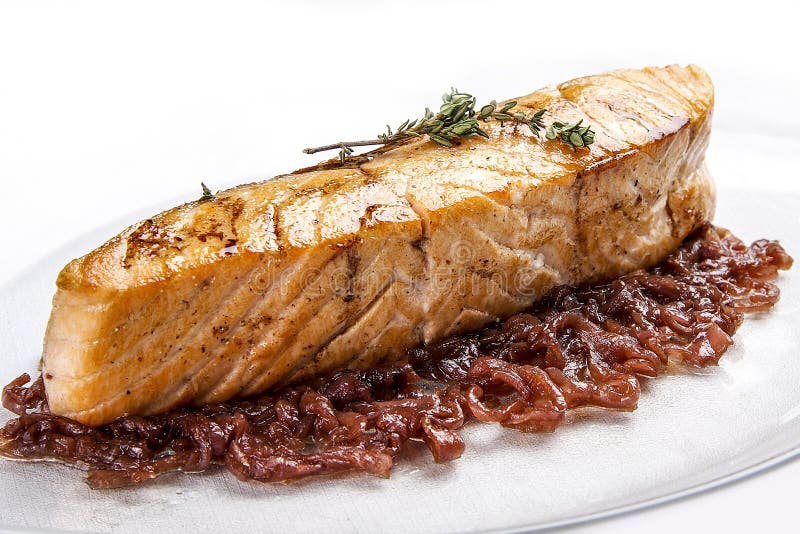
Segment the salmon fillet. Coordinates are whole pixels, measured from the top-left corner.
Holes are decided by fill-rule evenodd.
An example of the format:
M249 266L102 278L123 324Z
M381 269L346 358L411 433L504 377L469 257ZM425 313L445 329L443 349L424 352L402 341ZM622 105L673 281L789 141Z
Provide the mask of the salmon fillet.
M447 149L422 138L353 158L343 165L332 162L218 193L213 199L187 203L134 225L61 271L44 342L43 375L51 412L95 426L127 414L154 414L183 404L219 402L342 367L365 368L402 355L408 348L477 328L528 307L554 286L607 279L661 262L689 233L714 215L714 189L704 164L713 107L713 87L708 75L696 66L622 70L577 79L516 99L522 111L549 109L545 119L591 124L596 133L594 145L574 151L562 143L536 139L527 128L492 121L483 126L491 138L468 138Z

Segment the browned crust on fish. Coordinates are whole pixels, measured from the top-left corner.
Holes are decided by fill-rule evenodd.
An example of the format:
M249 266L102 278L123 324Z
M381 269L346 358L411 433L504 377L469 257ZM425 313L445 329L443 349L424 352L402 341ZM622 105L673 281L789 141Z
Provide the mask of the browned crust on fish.
M560 143L539 140L524 128L487 122L490 139L465 139L449 150L420 138L355 159L344 167L325 162L318 167L221 192L209 201L187 203L135 225L89 254L68 264L61 273L45 340L44 371L51 410L87 423L99 425L125 413L156 413L181 404L224 400L341 366L367 367L402 353L407 347L478 327L527 307L555 285L604 279L658 263L692 230L713 216L714 190L703 163L711 122L714 89L708 76L696 66L617 71L581 78L516 99L522 109L548 108L547 120L584 121L597 132L595 145L575 151Z

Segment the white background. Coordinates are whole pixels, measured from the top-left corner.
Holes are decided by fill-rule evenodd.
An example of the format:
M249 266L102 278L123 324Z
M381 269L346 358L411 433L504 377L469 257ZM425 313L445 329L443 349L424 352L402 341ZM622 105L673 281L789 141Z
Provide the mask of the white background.
M436 103L440 94L452 85L476 94L481 101L528 93L542 85L613 68L696 62L710 73L718 89L714 131L752 133L752 142L781 152L800 146L800 113L796 110L800 80L797 14L789 2L596 2L294 2L290 5L265 2L0 2L0 228L0 285L48 253L93 228L118 219L121 226L135 221L129 213L151 206L154 211L200 195L200 180L217 189L303 167L320 159L300 153L303 146L375 136L388 121L394 125ZM746 481L693 499L591 525L587 530L605 532L668 532L713 529L741 532L765 529L788 530L796 523L795 500L800 464L796 462ZM762 181L756 172L745 175L711 160L717 180ZM797 191L800 177L795 166L769 183Z

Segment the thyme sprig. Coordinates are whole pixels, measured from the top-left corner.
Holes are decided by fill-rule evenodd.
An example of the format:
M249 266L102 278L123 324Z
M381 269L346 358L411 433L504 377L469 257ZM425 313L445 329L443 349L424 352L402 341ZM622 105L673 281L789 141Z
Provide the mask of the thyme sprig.
M200 198L197 200L202 201L211 200L214 196L214 195L210 189L202 182L201 181L202 194Z
M545 108L528 114L516 109L517 101L509 101L500 105L494 100L476 111L476 98L470 94L451 88L450 92L443 94L440 109L435 114L427 107L421 119L406 120L394 130L388 125L385 133L379 134L376 139L340 142L322 146L304 149L303 153L310 154L339 148L339 158L342 163L353 153L353 147L397 144L409 138L427 135L430 140L441 146L451 147L455 139L479 136L488 138L488 134L481 128L480 123L495 119L501 123L510 122L516 125L527 125L532 133L538 137L544 128L547 140L558 139L574 149L590 145L594 142L594 133L589 126L582 127L580 122L574 125L556 121L546 127L544 121Z
M591 126L581 126L583 120L580 120L576 123L572 124L555 121L547 127L545 135L548 140L552 140L559 139L563 142L568 144L574 148L591 145L595 139L595 132L591 130Z

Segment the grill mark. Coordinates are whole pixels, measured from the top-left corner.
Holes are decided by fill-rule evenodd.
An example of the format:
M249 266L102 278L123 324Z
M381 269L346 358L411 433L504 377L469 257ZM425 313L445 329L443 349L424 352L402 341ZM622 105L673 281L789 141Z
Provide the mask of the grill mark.
M351 246L343 249L348 256L348 266L352 272L357 268L359 262L359 258L353 254L353 248ZM226 384L231 377L231 373L229 373L221 380ZM213 395L216 390L209 391L211 392L206 391L204 394L207 396ZM259 338L258 343L252 343L252 345L260 344L264 338L263 336ZM325 197L325 202L329 201L330 197ZM371 173L364 173L368 178ZM324 306L327 302L320 304ZM352 295L350 295L350 299L352 299ZM330 259L333 261L334 257Z
M276 245L281 254L285 249L283 235L280 223L282 216L282 210L277 203L270 203L271 211L269 214Z
M230 227L233 238L234 244L238 241L239 237L238 232L238 220L243 212L245 207L243 198L236 198L232 203L230 207Z

